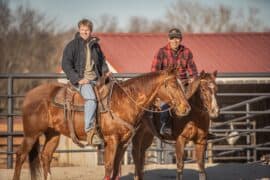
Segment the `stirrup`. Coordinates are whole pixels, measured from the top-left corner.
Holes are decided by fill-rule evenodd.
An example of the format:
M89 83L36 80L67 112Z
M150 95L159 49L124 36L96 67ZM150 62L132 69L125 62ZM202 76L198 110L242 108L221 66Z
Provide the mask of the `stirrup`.
M172 135L172 129L171 129L168 127L166 127L166 123L162 123L162 125L160 129L160 134L163 135Z
M104 143L103 142L103 141L96 132L95 128L91 129L88 133L87 131L87 142L88 144L86 145L96 146Z

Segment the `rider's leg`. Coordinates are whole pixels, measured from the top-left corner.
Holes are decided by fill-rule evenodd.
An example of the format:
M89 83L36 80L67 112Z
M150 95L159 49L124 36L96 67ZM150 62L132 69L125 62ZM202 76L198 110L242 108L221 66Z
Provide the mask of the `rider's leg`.
M87 134L87 140L89 144L92 144L92 138L94 134L95 130L94 124L95 122L96 106L97 108L96 98L94 90L91 84L82 84L80 88L80 92L83 97L85 100L84 112L85 120L85 131ZM102 143L101 139L96 136L94 136L96 142L95 143L95 144L99 144Z
M84 114L85 120L85 131L87 132L94 127L95 113L97 105L96 104L96 99L94 91L92 86L90 85L92 84L82 84L80 88L80 92L83 97L85 101L84 111L85 115Z
M166 134L170 135L172 132L170 125L169 118L170 118L170 114L169 111L164 111L166 112L162 112L160 116L160 121L162 125L160 131L160 133L164 135L165 134ZM165 110L169 109L169 105L165 103L161 105L161 110Z

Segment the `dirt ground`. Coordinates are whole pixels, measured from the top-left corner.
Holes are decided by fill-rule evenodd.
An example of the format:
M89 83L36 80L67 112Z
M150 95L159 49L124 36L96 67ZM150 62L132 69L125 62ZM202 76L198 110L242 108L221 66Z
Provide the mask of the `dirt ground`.
M206 169L208 180L270 180L270 165L254 164L241 164L229 163L227 164L218 164L206 165L207 169ZM54 180L102 180L104 176L104 166L96 166L94 167L53 167L51 179ZM169 164L171 165L146 165L145 180L169 180L176 179L176 170L175 165ZM197 165L193 164L187 164L183 173L184 179L191 180L198 179L198 175L196 172ZM133 173L134 165L128 165L126 166L122 166L122 173L121 180L129 180L133 179ZM0 180L12 180L13 169L0 169ZM21 180L30 180L30 177L28 169L22 169Z

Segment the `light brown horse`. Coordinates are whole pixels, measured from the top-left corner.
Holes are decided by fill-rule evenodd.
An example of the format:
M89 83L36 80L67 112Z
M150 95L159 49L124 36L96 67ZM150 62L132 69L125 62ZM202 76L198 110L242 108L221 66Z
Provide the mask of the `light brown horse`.
M206 148L207 142L207 137L209 125L210 118L216 118L219 113L219 109L216 100L216 95L217 87L215 80L217 72L216 71L212 74L206 73L202 71L199 77L190 84L187 89L187 97L191 106L191 110L188 116L178 118L174 116L170 118L172 122L172 136L164 136L160 135L158 130L161 126L159 114L154 114L151 116L143 116L142 124L134 137L132 141L133 145L132 153L135 165L135 175L134 179L139 180L143 180L143 170L145 159L145 152L150 145L152 144L154 136L158 136L162 140L168 141L172 141L176 142L177 173L177 180L182 179L182 175L184 166L183 155L184 157L184 148L187 141L191 140L194 142L195 146L196 159L198 164L199 170L200 179L206 179L205 169L204 164L204 156Z
M144 110L148 108L156 97L158 97L169 103L173 108L177 115L186 115L190 112L190 107L185 97L184 93L177 82L177 69L168 69L170 70L161 71L153 73L149 73L130 79L121 83L116 83L111 93L109 111L105 112L99 114L99 125L104 139L105 145L104 159L105 163L105 179L116 179L123 154L126 149L129 142L134 135ZM56 93L64 87L60 84L43 84L29 91L25 97L22 109L23 117L24 138L22 144L17 153L16 163L13 180L19 180L22 165L28 154L31 174L31 179L36 179L39 171L39 136L44 134L46 139L41 154L41 159L43 167L44 179L51 174L50 167L52 156L58 145L59 141L60 135L70 136L68 125L64 117L65 115L63 109L55 106L52 100ZM76 135L79 140L86 140L86 135L84 131L84 127L83 112L76 112L74 115L74 126ZM76 103L83 103L83 99L77 93L78 98L75 97Z

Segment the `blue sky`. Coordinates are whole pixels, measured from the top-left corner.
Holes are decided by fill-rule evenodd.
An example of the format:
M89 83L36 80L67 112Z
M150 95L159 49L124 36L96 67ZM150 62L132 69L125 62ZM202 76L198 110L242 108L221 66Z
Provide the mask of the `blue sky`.
M10 4L13 9L20 4L28 5L46 15L50 19L56 18L56 22L60 29L67 28L76 27L77 22L82 18L88 18L95 22L100 16L104 14L108 14L114 16L118 18L118 23L122 29L128 24L128 19L132 16L143 16L149 19L156 19L163 18L167 9L178 0L76 0L78 1L72 0L10 0ZM270 0L194 0L191 2L196 2L205 6L218 7L218 5L222 4L232 8L234 10L242 9L243 11L247 11L248 7L254 7L258 8L260 12L258 16L263 23L270 26Z

